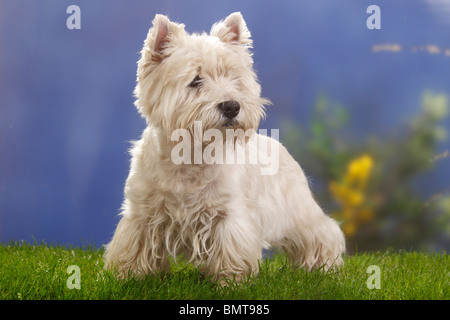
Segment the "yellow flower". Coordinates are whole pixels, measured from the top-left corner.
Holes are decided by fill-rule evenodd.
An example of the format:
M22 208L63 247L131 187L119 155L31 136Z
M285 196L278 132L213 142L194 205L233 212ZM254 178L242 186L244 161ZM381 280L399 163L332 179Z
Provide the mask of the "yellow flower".
M373 160L369 155L365 154L360 157L353 160L349 163L347 170L346 180L350 183L358 182L364 185L368 178L370 174L371 170L373 166Z
M331 181L329 185L329 188L334 198L341 207L341 211L335 214L343 220L343 230L348 237L352 237L356 232L359 224L369 221L373 219L373 213L371 209L367 207L365 201L366 197L365 192L366 186L373 167L373 160L371 156L364 153L362 156L354 159L348 164L346 172L341 182Z
M364 196L362 192L358 190L351 188L344 184L339 184L335 182L331 182L329 187L335 199L343 206L347 206L354 207L359 205L364 201Z
M364 196L362 192L355 190L353 190L349 189L347 196L347 201L349 206L356 207L362 204L363 200L364 200Z

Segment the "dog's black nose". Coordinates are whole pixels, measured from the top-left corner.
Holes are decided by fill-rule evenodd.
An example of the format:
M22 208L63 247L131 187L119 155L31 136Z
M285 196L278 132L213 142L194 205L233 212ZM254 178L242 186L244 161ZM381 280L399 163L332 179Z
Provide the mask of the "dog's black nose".
M231 100L223 102L219 104L218 105L219 109L221 110L224 116L231 120L237 116L240 110L240 105L237 101Z

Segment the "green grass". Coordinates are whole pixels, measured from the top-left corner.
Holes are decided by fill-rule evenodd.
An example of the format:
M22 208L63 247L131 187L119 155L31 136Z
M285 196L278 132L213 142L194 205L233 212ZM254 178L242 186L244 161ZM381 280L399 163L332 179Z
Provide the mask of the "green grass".
M142 280L118 280L109 272L103 272L102 251L91 247L83 248L65 248L60 246L34 245L23 243L0 244L0 299L270 299L434 299L449 299L450 261L447 253L426 253L389 250L386 252L354 254L345 258L345 264L340 271L333 273L326 273L319 271L308 272L293 269L286 264L285 256L280 254L262 262L259 276L240 283L231 282L228 287L221 287L204 278L196 269L189 265L178 265L173 267L170 274L158 277L148 276ZM66 270L71 264L80 267L81 277L80 289L68 289L66 284L69 277ZM368 289L366 282L371 274L367 273L367 268L372 264L380 267L380 289Z

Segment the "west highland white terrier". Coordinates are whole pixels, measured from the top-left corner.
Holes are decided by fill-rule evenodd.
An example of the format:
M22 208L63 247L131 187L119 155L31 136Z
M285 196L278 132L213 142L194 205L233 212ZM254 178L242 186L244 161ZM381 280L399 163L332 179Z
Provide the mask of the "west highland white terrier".
M175 261L181 257L194 264L206 275L218 280L257 274L263 248L276 248L284 251L294 266L308 269L319 268L327 269L343 264L342 255L345 250L345 238L336 221L326 215L314 199L303 171L282 145L275 139L255 132L264 113L264 106L270 102L260 96L260 88L253 67L250 33L240 13L233 13L224 20L213 25L209 34L187 34L183 24L171 22L166 16L156 15L143 46L137 70L136 107L148 124L139 141L133 143L130 172L125 185L125 198L120 215L121 219L104 255L105 269L116 268L121 275L130 273L137 276L169 271L169 256ZM264 171L270 163L276 163L275 170ZM244 154L244 163L235 160Z

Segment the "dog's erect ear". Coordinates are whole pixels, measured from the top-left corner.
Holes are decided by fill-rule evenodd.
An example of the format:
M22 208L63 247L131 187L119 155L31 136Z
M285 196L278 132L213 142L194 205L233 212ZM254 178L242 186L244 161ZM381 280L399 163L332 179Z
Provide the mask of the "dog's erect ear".
M239 44L248 47L252 47L252 42L250 33L242 16L241 12L236 12L229 15L225 20L216 23L211 27L210 35L216 36L224 42L232 44Z
M184 25L171 22L167 17L163 15L157 14L153 21L153 26L148 33L147 38L145 42L146 48L149 51L146 53L151 55L151 60L155 62L161 62L165 57L165 53L164 51L169 43L169 42L173 40L174 36L184 31Z

